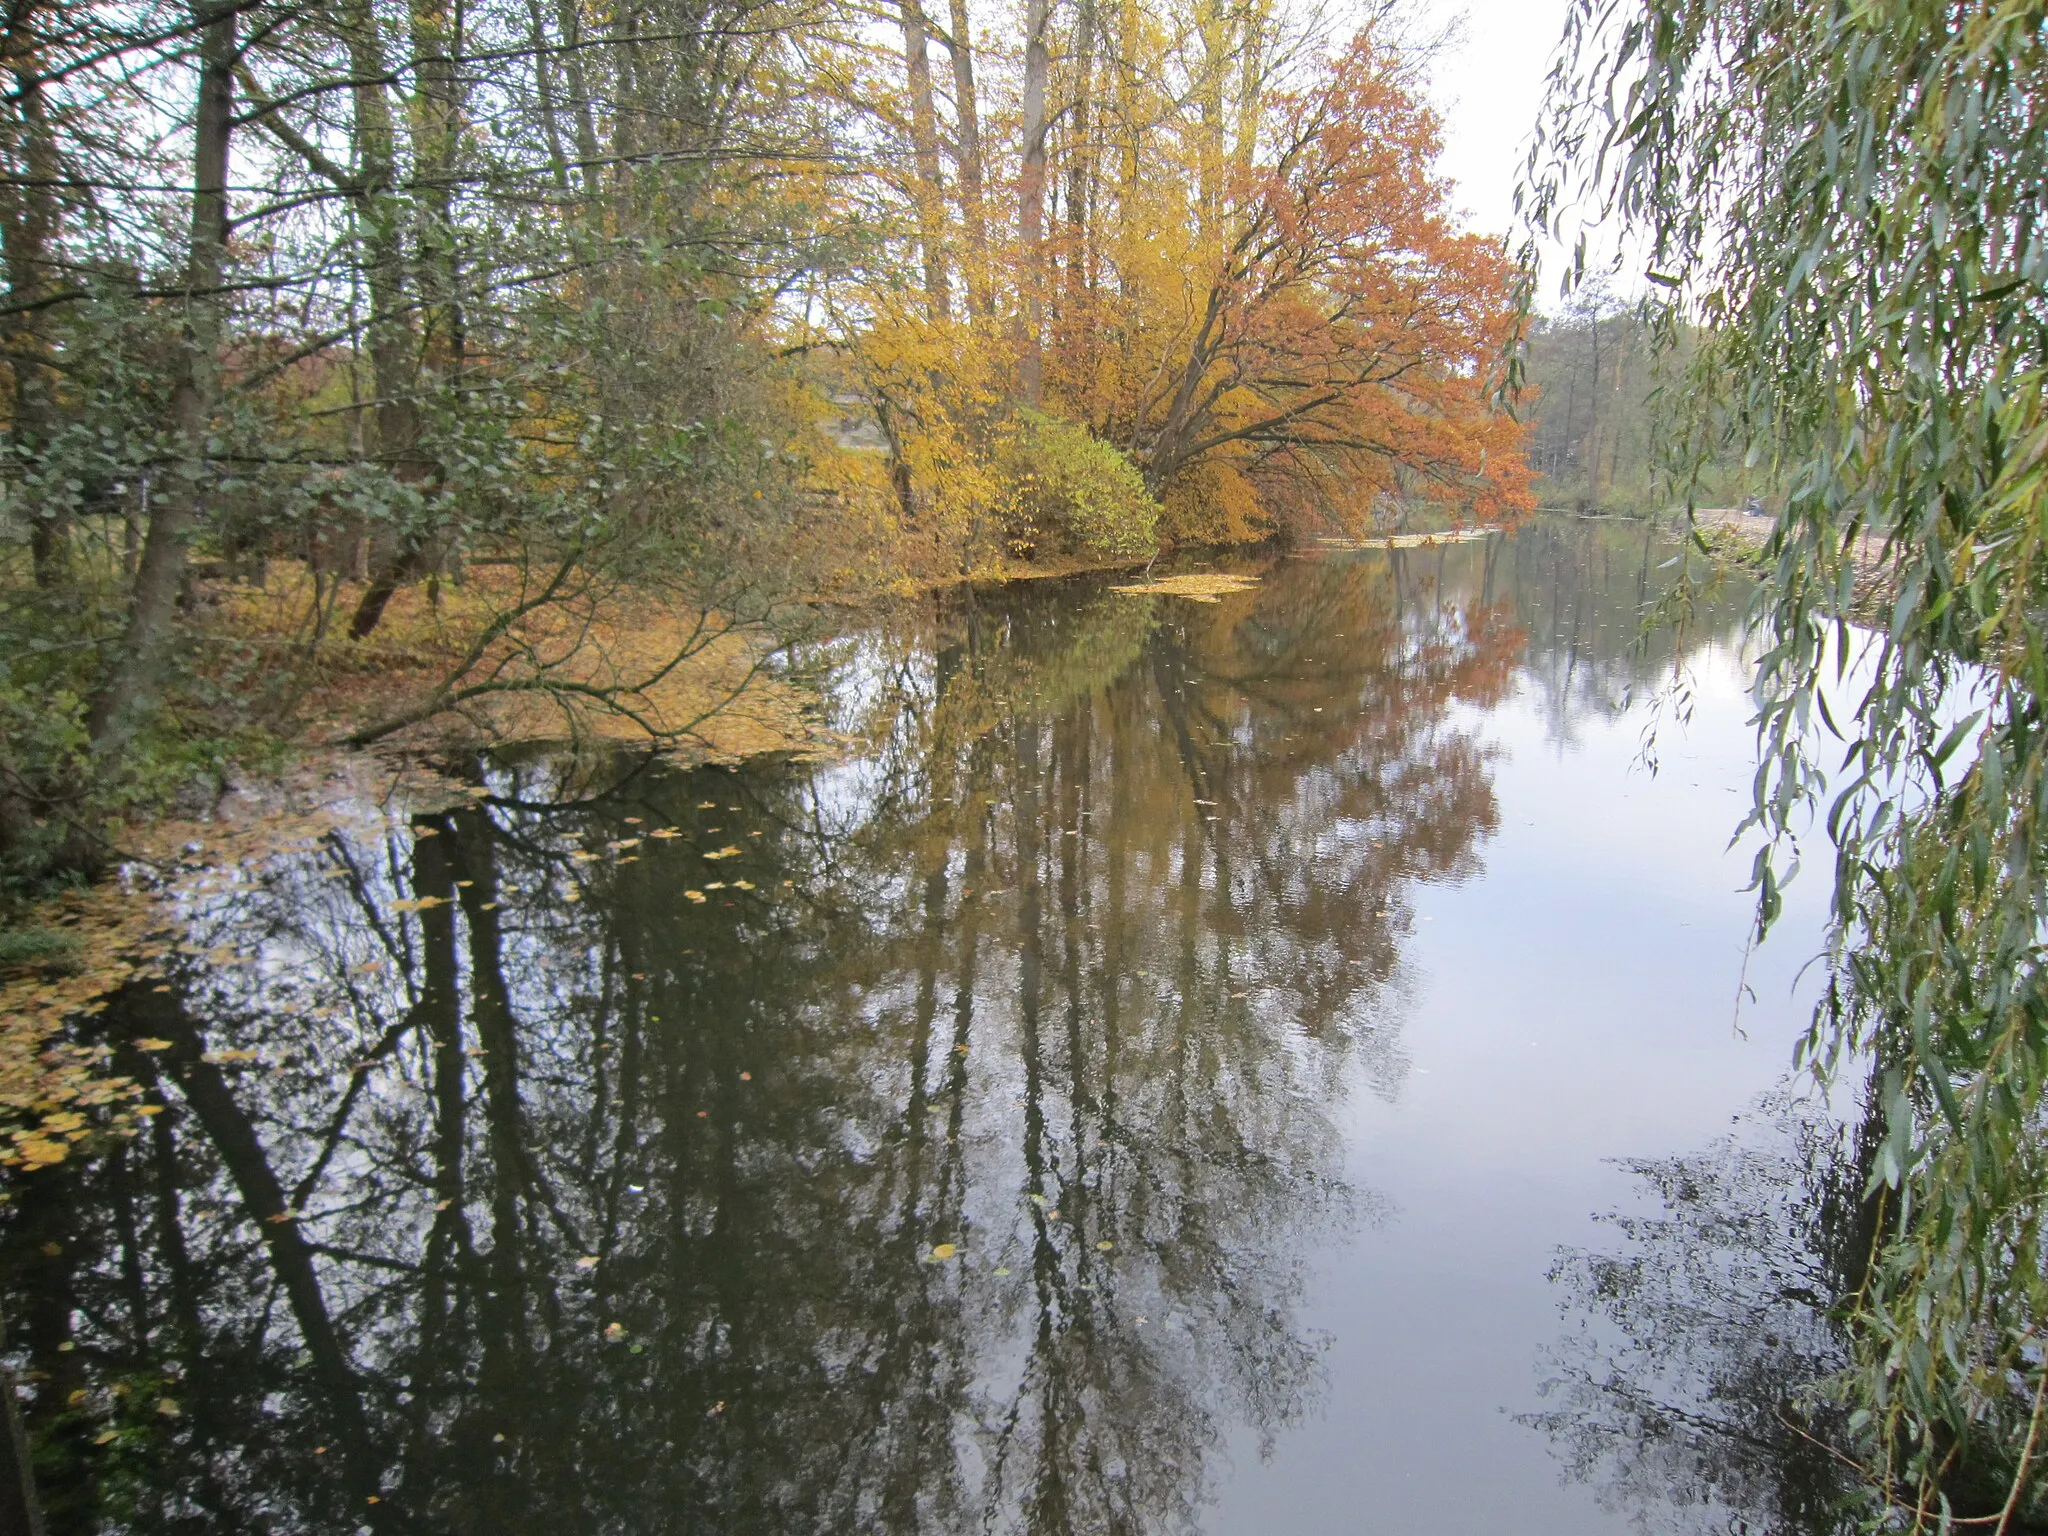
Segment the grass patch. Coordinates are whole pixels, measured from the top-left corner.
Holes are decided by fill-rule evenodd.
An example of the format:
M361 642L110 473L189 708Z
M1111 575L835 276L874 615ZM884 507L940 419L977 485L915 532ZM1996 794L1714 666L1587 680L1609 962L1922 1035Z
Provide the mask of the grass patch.
M39 927L0 928L0 971L27 969L69 969L77 965L83 956L84 946L76 935Z

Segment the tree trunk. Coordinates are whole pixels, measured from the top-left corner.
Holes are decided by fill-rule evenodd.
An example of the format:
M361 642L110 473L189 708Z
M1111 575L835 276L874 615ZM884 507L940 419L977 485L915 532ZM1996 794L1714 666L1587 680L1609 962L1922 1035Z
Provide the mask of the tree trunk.
M573 111L579 169L579 183L587 201L593 203L601 152L583 59L583 42L576 0L557 0L557 16L563 39L563 69Z
M925 19L919 0L899 0L899 16L904 38L907 82L911 100L910 134L917 180L915 199L929 310L933 320L943 319L949 308L949 285L944 249L944 194L940 169L937 128Z
M38 7L25 6L11 18L3 41L6 71L12 83L12 112L5 126L4 161L13 173L0 191L0 239L10 299L16 309L5 325L4 341L13 383L13 415L9 442L19 460L30 463L46 453L57 428L57 376L46 360L52 350L40 301L52 287L51 249L57 235L59 159L45 109L37 32L48 23ZM71 573L71 512L62 500L55 498L31 510L31 545L35 583L46 590L65 584Z
M192 14L199 37L190 239L184 301L184 339L171 402L171 422L180 460L155 501L132 593L123 643L109 678L89 710L89 736L96 756L114 753L130 738L158 683L186 565L186 543L201 511L209 456L208 438L218 397L221 333L221 295L229 227L228 177L238 5L194 0Z
M1270 0L1262 0L1247 7L1242 17L1242 35L1236 44L1240 59L1239 98L1236 104L1237 134L1232 156L1232 172L1238 178L1250 177L1257 160L1258 142L1265 106L1265 76L1271 9Z
M1199 140L1197 148L1199 227L1204 235L1216 235L1221 229L1226 130L1223 83L1230 65L1231 43L1230 24L1221 0L1205 0L1197 19L1202 48L1201 72L1195 86L1200 114Z
M357 213L365 228L365 265L372 309L367 338L377 399L374 416L379 457L404 479L426 479L432 470L419 455L415 360L417 354L401 227L403 206L396 194L397 154L394 120L385 82L387 68L376 16L370 0L352 0L345 12L351 68L354 74L354 127L358 173Z
M1600 498L1601 427L1600 414L1600 357L1599 316L1596 309L1590 328L1592 356L1592 379L1589 391L1589 426L1586 447L1584 452L1588 482L1587 495L1590 506L1597 511Z
M425 328L420 349L431 377L451 381L462 369L465 351L460 260L453 207L458 143L466 97L454 60L462 52L460 9L452 16L437 0L416 0L410 10L414 76L419 83L412 95L412 139L419 192L417 199L418 288ZM441 543L441 529L414 526L384 534L374 562L370 583L350 620L349 638L361 641L377 628L395 592L427 572ZM409 327L388 339L405 347L406 386L392 403L403 403L405 419L391 418L392 437L406 439L393 465L401 480L423 485L435 478L432 466L419 459ZM388 114L380 82L371 93L379 104L367 126L373 138L378 129L377 113ZM375 22L357 30L368 46L376 46ZM396 251L396 228L387 231ZM380 381L380 398L392 399ZM380 416L380 438L387 422Z
M1045 255L1044 230L1048 82L1050 70L1050 54L1046 35L1049 23L1049 0L1027 0L1022 132L1023 145L1019 195L1019 227L1023 247L1019 391L1023 404L1035 408L1042 403L1042 344Z
M971 312L984 317L992 311L984 202L984 172L968 0L950 0L951 36L949 40L957 122L957 168L961 207L966 230L968 258L966 284Z
M558 193L567 201L570 191L567 162L558 120L549 42L538 0L528 0L528 16L536 110L541 122L553 179Z
M1066 294L1062 330L1082 341L1089 324L1086 291L1089 286L1090 208L1091 172L1095 161L1091 118L1095 43L1097 30L1095 0L1080 0L1075 25L1074 102L1071 114L1071 131L1063 141L1068 145L1065 210L1068 232L1065 278Z

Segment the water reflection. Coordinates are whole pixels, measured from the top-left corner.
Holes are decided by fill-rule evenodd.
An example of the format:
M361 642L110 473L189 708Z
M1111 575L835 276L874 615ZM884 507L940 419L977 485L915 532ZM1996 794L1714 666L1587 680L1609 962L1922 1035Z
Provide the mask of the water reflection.
M1847 1364L1846 1342L1830 1309L1854 1288L1871 1244L1873 1207L1861 1199L1881 1124L1873 1117L1854 1135L1819 1105L1778 1094L1752 1107L1731 1134L1695 1155L1627 1164L1657 1203L1653 1212L1609 1216L1617 1240L1607 1248L1564 1251L1550 1275L1560 1290L1568 1330L1545 1362L1547 1409L1528 1420L1553 1435L1572 1477L1595 1486L1607 1507L1626 1512L1689 1510L1706 1517L1683 1528L1823 1536L1855 1530L1868 1512L1834 1447L1848 1443L1839 1411L1814 1389Z
M1211 604L1113 593L1096 581L957 595L849 641L833 656L835 709L875 745L843 763L686 772L649 764L597 790L557 763L480 761L457 768L470 793L251 874L203 901L165 980L131 986L96 1023L161 1107L141 1137L97 1162L37 1177L0 1216L0 1261L35 1392L29 1408L57 1530L579 1532L1154 1531L1195 1525L1227 1430L1274 1436L1317 1400L1319 1343L1299 1321L1304 1253L1377 1216L1374 1194L1344 1181L1338 1116L1352 1087L1399 1095L1401 956L1415 885L1471 876L1499 818L1480 718L1513 687L1532 625L1575 613L1563 694L1650 677L1666 661L1636 641L1637 574L1604 531L1582 529L1504 544L1275 565L1257 589ZM1547 677L1562 653L1544 644L1528 664Z

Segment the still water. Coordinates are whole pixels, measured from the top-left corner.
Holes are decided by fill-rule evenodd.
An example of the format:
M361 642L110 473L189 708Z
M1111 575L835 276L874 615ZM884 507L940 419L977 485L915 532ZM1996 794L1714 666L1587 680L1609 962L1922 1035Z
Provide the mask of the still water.
M374 814L355 831L193 901L194 939L167 979L118 996L103 1027L164 1109L114 1155L34 1177L0 1219L6 1300L56 1530L536 1533L1835 1532L1840 1490L1784 1405L1838 1348L1820 1314L1855 1236L1853 1138L1782 1085L1809 1004L1795 978L1818 942L1818 886L1795 884L1782 930L1747 955L1746 853L1729 849L1752 765L1737 639L1743 592L1710 587L1681 631L1642 638L1641 605L1674 578L1673 549L1637 528L1567 521L1457 548L1287 558L1221 601L1117 593L1096 578L947 595L819 653L832 722L864 743L837 761L700 770L479 760L448 807Z

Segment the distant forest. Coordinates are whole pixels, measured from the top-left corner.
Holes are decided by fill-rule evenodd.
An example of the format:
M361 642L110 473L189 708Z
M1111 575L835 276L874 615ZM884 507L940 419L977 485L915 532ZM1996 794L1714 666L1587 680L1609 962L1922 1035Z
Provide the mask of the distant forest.
M1529 425L1527 457L1540 503L1546 507L1644 516L1684 504L1685 487L1673 470L1672 434L1686 413L1679 408L1690 385L1685 373L1696 352L1689 334L1661 350L1638 305L1615 294L1605 282L1590 282L1553 313L1537 317L1528 336L1523 414ZM1744 469L1741 456L1722 450L1708 453L1693 493L1700 506L1732 506L1767 492L1767 477Z

